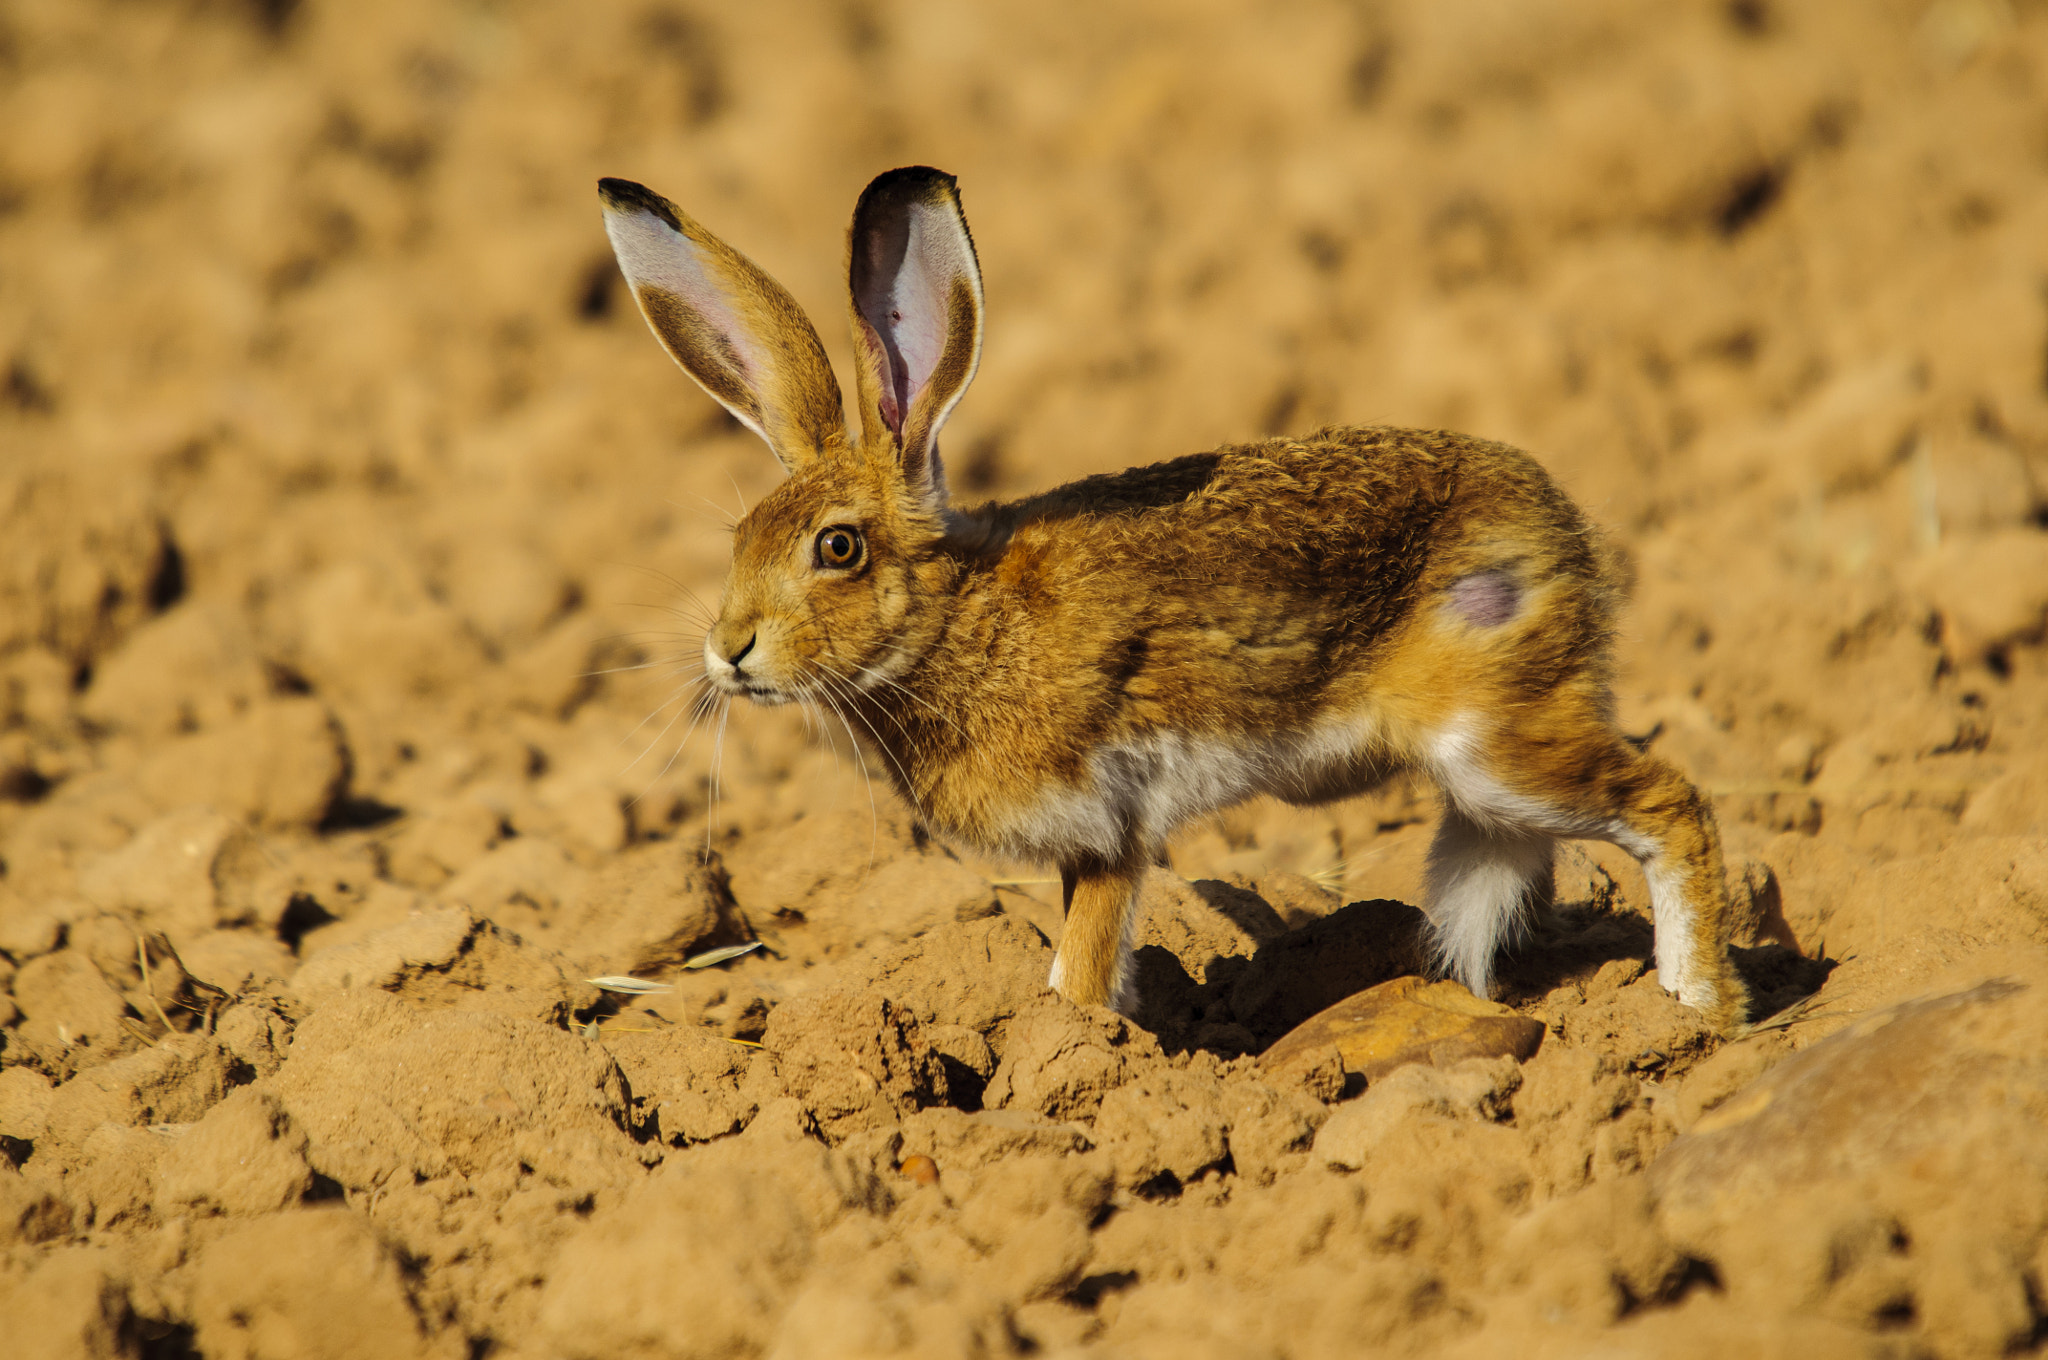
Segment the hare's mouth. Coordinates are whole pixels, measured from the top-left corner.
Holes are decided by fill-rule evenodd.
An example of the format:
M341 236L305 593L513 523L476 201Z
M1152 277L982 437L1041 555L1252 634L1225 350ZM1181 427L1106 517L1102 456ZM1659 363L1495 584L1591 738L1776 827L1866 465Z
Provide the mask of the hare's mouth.
M792 695L770 681L755 675L742 674L737 676L720 678L718 685L730 695L747 698L754 703L765 706L778 706L792 701Z

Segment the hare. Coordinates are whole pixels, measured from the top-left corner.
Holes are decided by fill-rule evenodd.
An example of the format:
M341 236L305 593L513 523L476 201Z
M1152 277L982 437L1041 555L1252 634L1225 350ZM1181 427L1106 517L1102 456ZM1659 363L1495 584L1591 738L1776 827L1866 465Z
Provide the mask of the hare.
M913 166L881 174L861 194L850 226L848 270L860 439L849 437L839 388L814 328L784 288L669 202L632 181L600 181L607 234L644 317L677 364L770 447L789 475L737 524L730 575L702 654L710 684L765 705L820 700L851 719L901 795L933 832L986 853L1059 866L1067 916L1049 984L1074 1002L1128 1009L1134 1001L1130 958L1138 885L1169 836L1192 820L1262 793L1304 806L1356 795L1402 770L1423 771L1442 788L1444 812L1428 858L1425 905L1437 967L1486 996L1496 953L1548 899L1558 838L1608 839L1642 862L1651 891L1659 981L1724 1031L1741 1022L1747 999L1725 953L1726 892L1718 833L1709 802L1675 769L1622 738L1610 695L1617 574L1593 526L1532 458L1508 446L1448 432L1332 427L1088 478L1022 500L963 509L950 503L937 436L978 368L984 306L978 262L952 175Z

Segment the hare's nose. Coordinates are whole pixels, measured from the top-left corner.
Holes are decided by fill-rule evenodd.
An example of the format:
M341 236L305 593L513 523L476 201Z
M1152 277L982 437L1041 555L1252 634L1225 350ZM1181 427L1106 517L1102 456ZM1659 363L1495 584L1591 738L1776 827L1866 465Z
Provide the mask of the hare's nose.
M745 657L753 650L757 639L757 634L750 634L746 641L726 658L727 662L737 670Z

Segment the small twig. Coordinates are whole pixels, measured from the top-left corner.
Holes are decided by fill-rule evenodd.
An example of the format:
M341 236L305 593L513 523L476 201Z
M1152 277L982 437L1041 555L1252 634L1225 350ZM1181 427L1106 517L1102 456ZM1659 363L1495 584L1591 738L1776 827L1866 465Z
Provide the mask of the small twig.
M153 1008L164 1026L167 1033L174 1031L174 1027L155 995L151 975L147 948L143 936L135 931L138 959L142 976L143 986Z
M1742 1027L1738 1037L1743 1039L1766 1031L1789 1029L1792 1025L1814 1017L1812 1013L1825 1003L1818 993L1812 993L1795 1001L1769 1017ZM1859 1011L1842 1012L1838 1011L1831 1013L1836 1019L1863 1013Z

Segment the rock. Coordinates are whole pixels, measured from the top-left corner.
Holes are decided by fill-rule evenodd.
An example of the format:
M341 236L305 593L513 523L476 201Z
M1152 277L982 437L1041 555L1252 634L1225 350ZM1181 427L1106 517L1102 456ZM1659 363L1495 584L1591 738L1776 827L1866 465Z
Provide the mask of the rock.
M494 1011L560 1025L576 1007L595 1000L595 991L571 973L563 959L459 908L421 914L350 944L337 945L314 954L297 970L291 981L293 992L312 1007L349 992L381 991L425 1006Z
M2048 1029L2048 969L2037 965L1872 1012L1787 1059L1702 1113L1650 1168L1661 1228L1682 1251L1714 1261L1733 1304L1775 1311L1813 1310L1872 1328L1905 1312L1935 1353L1996 1354L2024 1345L2035 1324L2028 1274L2048 1216L2048 1060L2039 1039Z
M1058 1155L1088 1150L1092 1140L1079 1125L1049 1121L1027 1112L1003 1109L968 1112L948 1107L934 1107L909 1116L902 1124L901 1158L920 1155L930 1158L941 1171L972 1170L1016 1157Z
M1010 1025L1003 1057L983 1096L986 1106L1034 1112L1056 1121L1093 1120L1106 1094L1125 1082L1131 1061L1159 1057L1157 1042L1122 1017L1102 1008L1080 1008L1055 995L1046 995L1019 1014Z
M1391 1157L1397 1163L1406 1146L1396 1137L1419 1124L1469 1122L1496 1124L1511 1112L1510 1100L1522 1081L1517 1063L1509 1057L1467 1059L1450 1068L1406 1066L1370 1086L1364 1096L1339 1108L1316 1135L1314 1150L1319 1159L1335 1169L1356 1170L1373 1165L1376 1159Z
M802 1103L828 1141L836 1142L852 1134L890 1124L926 1105L943 1102L948 1091L944 1065L923 1037L918 1019L911 1011L872 994L828 992L787 1001L772 1013L761 1042L787 1091Z
M946 922L909 941L880 960L867 975L869 988L909 1008L929 1027L952 1026L974 1031L1000 1052L1011 1019L1046 995L1053 951L1043 935L1028 923L1009 916L998 915L964 922Z
M26 1067L11 1067L0 1071L0 1137L32 1143L43 1134L54 1093L52 1084L48 1078Z
M56 1088L48 1110L45 1135L37 1141L37 1163L46 1157L61 1164L74 1164L88 1136L103 1124L129 1127L196 1122L228 1089L231 1077L229 1059L216 1044L198 1035L172 1034L153 1046L82 1073Z
M130 1316L126 1275L115 1263L112 1253L100 1248L72 1246L55 1249L21 1273L0 1277L0 1316L5 1318L9 1353L37 1357L65 1357L69 1360L113 1360L138 1354L124 1333Z
M1542 1022L1518 1015L1505 1006L1475 997L1459 983L1405 977L1368 989L1311 1017L1268 1049L1260 1060L1261 1068L1280 1077L1314 1069L1334 1047L1347 1071L1371 1082L1404 1065L1422 1062L1446 1067L1468 1058L1509 1057L1523 1061L1534 1054L1545 1032Z
M2041 1115L2025 1131L2028 1143L2039 1143L2048 1121L2048 1058L2034 1041L2048 1028L2025 1029L2025 1022L2048 1010L2048 995L2018 979L1990 979L1967 989L1886 1008L1813 1045L1702 1114L1690 1132L1666 1150L1653 1174L1666 1215L1723 1217L1766 1201L1792 1186L1862 1176L1911 1161L1920 1150L1947 1140L1959 1124L1982 1112L2018 1122L2026 1111Z
M1249 959L1261 945L1286 933L1287 927L1273 907L1255 893L1218 880L1186 881L1166 869L1150 868L1140 890L1136 946L1160 946L1174 955L1194 980L1207 983L1211 965L1228 957Z
M299 1204L313 1184L312 1172L305 1159L306 1137L292 1122L274 1092L245 1088L232 1092L176 1140L158 1161L155 1204L159 1215L166 1218L195 1209L233 1215L272 1213Z
M338 1207L269 1215L234 1227L206 1245L191 1268L191 1305L197 1351L206 1355L303 1357L307 1360L400 1360L425 1354L420 1325L406 1294L398 1258L364 1219Z
M604 1187L640 1164L640 1153L626 1132L629 1112L622 1073L602 1047L556 1027L494 1012L420 1009L373 990L334 997L295 1029L288 1061L263 1085L277 1094L294 1124L307 1133L309 1165L349 1190L379 1187L392 1177L428 1179L453 1172L470 1176L521 1162L563 1186Z
M0 1160L0 1250L22 1244L33 1245L70 1235L74 1220L72 1208L48 1186L27 1180L7 1162Z
M125 847L86 863L78 873L79 890L94 904L109 911L145 913L154 925L180 939L189 939L238 917L237 904L250 898L253 880L271 876L270 864L261 845L242 820L207 807L191 807L172 812L143 828Z
M1105 1095L1095 1122L1094 1138L1111 1154L1119 1186L1131 1190L1170 1176L1175 1188L1197 1178L1204 1171L1221 1164L1228 1150L1228 1126L1221 1081L1211 1073L1163 1068L1145 1071Z
M122 1023L127 1007L119 991L110 985L83 951L69 948L35 958L23 965L13 981L14 1001L25 1017L18 1032L23 1042L43 1053L65 1052L78 1046L83 1059L76 1064L82 1066L132 1050L137 1042Z
M1691 1131L1668 1148L1652 1170L1663 1212L1682 1220L1717 1220L1756 1209L1793 1187L1851 1179L1909 1165L1923 1150L1952 1141L1965 1125L1984 1119L2011 1126L2022 1145L2048 1152L2048 1057L2037 1041L2048 1029L2048 994L2039 984L1999 977L1958 992L1914 1000L1873 1013L1794 1056L1699 1116Z
M305 829L321 822L345 787L350 763L340 727L322 704L311 698L288 698L260 703L243 716L210 730L159 744L133 773L135 787L156 806L167 810L199 805L258 826Z
M538 1353L574 1360L605 1360L618 1356L673 1356L691 1359L760 1354L811 1261L818 1233L872 1201L873 1186L812 1140L761 1136L759 1124L746 1134L680 1155L634 1186L617 1206L600 1209L566 1241L541 1293Z
M745 1085L750 1066L759 1059L753 1049L711 1034L678 1028L649 1034L624 1033L606 1036L606 1043L623 1071L641 1118L653 1117L663 1142L676 1146L718 1138L744 1129L759 1107Z
M102 726L154 737L217 727L238 717L268 696L269 681L253 635L242 616L214 602L190 600L134 630L116 651L95 664L91 685L79 702L80 712Z
M1264 944L1230 986L1229 1003L1236 1020L1267 1045L1302 1024L1310 1017L1365 988L1423 968L1420 934L1426 918L1417 909L1394 900L1356 902Z

